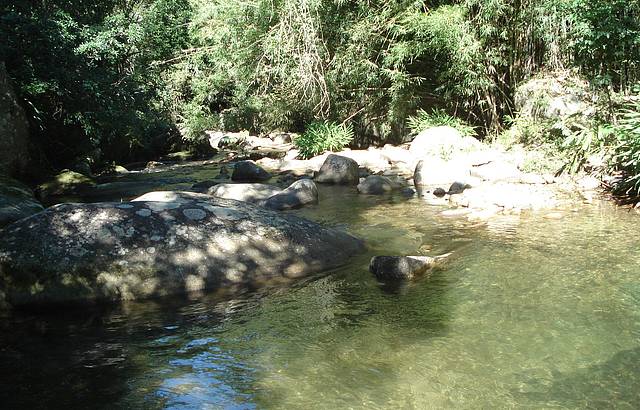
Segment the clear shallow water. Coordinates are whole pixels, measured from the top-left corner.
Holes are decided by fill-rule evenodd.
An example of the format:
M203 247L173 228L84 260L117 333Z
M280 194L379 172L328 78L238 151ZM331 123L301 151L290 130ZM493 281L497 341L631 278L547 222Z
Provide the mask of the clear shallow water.
M341 270L292 284L229 297L216 295L135 303L99 310L80 309L36 315L21 313L0 319L0 401L5 408L70 407L141 408L321 408L640 408L640 262L637 215L605 205L561 211L562 219L547 219L544 213L504 217L485 225L437 215L441 209L428 206L414 199L364 197L336 187L321 190L321 205L297 213L332 225L345 226L368 241L370 251ZM395 288L379 284L366 269L373 254L437 254L452 251L455 255L444 269L414 283Z

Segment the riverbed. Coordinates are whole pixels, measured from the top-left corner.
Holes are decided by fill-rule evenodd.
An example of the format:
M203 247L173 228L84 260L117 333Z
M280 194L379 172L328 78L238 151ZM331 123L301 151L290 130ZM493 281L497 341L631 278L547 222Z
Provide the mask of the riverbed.
M638 215L604 202L572 204L556 210L497 216L483 222L441 215L443 207L428 205L420 198L361 196L350 188L320 187L320 203L294 213L351 232L365 239L370 250L343 268L289 284L264 288L123 304L118 306L41 312L13 312L0 319L0 401L4 408L173 408L180 409L225 408L240 409L269 408L335 409L340 408L634 408L640 407L640 241L637 234ZM449 252L454 254L446 266L414 282L396 286L379 283L368 271L369 258L375 254L436 255ZM163 187L186 188L193 178L183 173L178 179L169 179Z

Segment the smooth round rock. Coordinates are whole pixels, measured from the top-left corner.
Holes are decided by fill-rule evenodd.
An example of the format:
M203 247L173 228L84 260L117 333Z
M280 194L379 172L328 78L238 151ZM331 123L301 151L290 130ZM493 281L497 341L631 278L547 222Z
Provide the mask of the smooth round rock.
M411 279L423 273L435 265L435 258L424 256L376 256L371 259L369 269L378 279L385 280L396 280Z
M442 197L447 194L447 190L446 192L443 188L437 188L433 191L433 195L437 197Z
M465 189L471 188L471 185L468 184L463 182L455 181L457 182L452 183L447 193L450 195L459 194L463 193Z
M382 195L390 193L394 190L394 185L392 181L388 177L377 175L370 175L365 178L357 187L358 192L362 194L373 195Z
M283 210L296 209L311 204L317 204L319 196L316 184L311 179L302 179L295 182L283 191L276 194L267 199L262 205L268 209L277 210Z
M330 154L326 159L320 169L316 177L314 178L316 182L321 183L341 185L357 185L359 181L359 167L357 162L353 159L338 155Z
M252 161L246 161L241 161L236 163L231 177L232 181L245 182L260 182L269 180L272 177L270 173L269 173L259 166Z

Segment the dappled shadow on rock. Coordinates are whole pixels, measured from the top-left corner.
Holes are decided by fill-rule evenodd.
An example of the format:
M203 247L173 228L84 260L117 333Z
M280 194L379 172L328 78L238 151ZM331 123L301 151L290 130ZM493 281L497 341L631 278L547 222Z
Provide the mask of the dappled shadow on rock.
M363 251L363 242L346 233L330 229L292 215L284 215L236 201L211 198L187 192L184 199L167 202L147 202L80 204L68 204L56 206L34 217L12 225L0 239L0 289L4 290L10 303L15 306L35 304L128 300L215 289L229 285L291 279L341 266L353 255Z

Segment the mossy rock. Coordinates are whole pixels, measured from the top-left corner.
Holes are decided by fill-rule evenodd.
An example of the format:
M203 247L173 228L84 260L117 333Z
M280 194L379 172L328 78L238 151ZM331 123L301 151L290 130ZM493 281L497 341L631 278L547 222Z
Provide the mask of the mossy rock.
M115 165L114 168L114 172L117 174L125 174L129 172L126 168L120 165Z
M64 170L59 174L55 176L52 180L40 185L38 188L38 194L40 198L46 198L52 196L71 194L75 194L87 189L95 186L95 182L91 178L76 172L68 170Z

